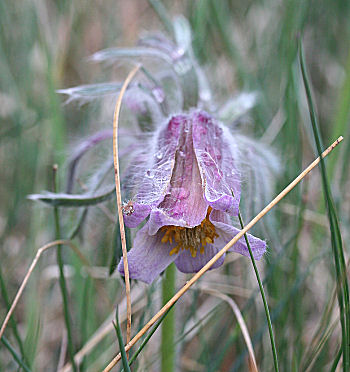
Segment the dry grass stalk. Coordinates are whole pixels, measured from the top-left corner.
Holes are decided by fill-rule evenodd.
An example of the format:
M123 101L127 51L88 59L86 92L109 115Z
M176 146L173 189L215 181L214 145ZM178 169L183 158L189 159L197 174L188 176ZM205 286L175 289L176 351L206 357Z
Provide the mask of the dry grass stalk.
M153 316L149 322L138 332L130 342L124 346L127 352L150 328L159 318L163 316L188 289L221 257L250 229L279 202L315 167L319 164L321 157L318 157L297 177L279 194L254 218L223 248L198 272L164 305L162 309L159 310L157 314ZM341 135L337 140L322 153L322 158L326 157L343 139ZM118 362L121 358L120 352L108 365L102 372L109 372Z
M65 356L66 356L68 340L67 333L66 329L63 329L61 343L59 356L57 366L57 371L59 371L62 367L64 364Z
M248 299L250 298L254 291L252 289L248 289L238 286L226 284L224 283L212 282L208 280L202 280L200 286L197 287L200 289L209 288L215 290L219 292L227 295L231 295L243 298Z
M329 339L332 334L339 324L340 317L338 315L335 320L332 323L327 329L324 334L319 341L319 343L317 346L316 352L314 354L307 369L305 369L305 372L310 372L313 370L314 362L315 364L317 358L322 350L325 344Z
M226 295L221 293L217 290L203 287L200 287L201 290L207 293L217 297L227 302L233 311L242 332L248 350L249 356L249 372L258 372L258 368L253 347L249 332L241 312L238 306L234 300L230 297Z
M306 222L311 223L317 224L323 227L328 228L329 228L329 223L328 225L327 217L323 214L313 211L309 209L305 209L303 213L303 218ZM300 208L292 204L288 203L283 203L281 206L281 211L287 214L292 216L296 216L299 212Z
M338 315L332 325L328 327L328 331L323 331L323 327L317 328L314 335L305 352L300 364L300 370L309 371L312 367L323 347L325 342L331 335L338 322L339 325L339 315ZM325 307L325 309L321 319L321 325L330 323L326 319L331 317L331 313L336 309L335 305L337 298L337 282L333 288L332 293L328 302ZM347 262L347 268L346 272L348 272L350 265L350 258ZM310 356L315 349L316 353L311 358ZM341 363L339 363L338 366L340 368Z
M115 181L117 202L120 232L122 248L124 269L125 277L125 281L127 304L127 327L126 338L128 344L131 337L131 304L130 287L129 272L127 258L127 253L125 232L122 209L122 204L120 184L119 166L118 149L118 132L119 116L121 107L122 99L129 84L141 66L137 65L128 75L124 82L117 100L115 107L114 115L113 120L113 157L114 163Z
M1 339L9 321L25 288L30 277L35 267L39 260L41 255L48 249L58 245L67 245L71 247L83 261L86 261L84 257L77 248L71 241L67 240L56 240L45 245L39 248L33 261L27 273L24 278L20 287L15 297L1 327L0 332L0 339Z
M107 318L99 328L95 332L80 350L75 354L74 359L77 365L80 365L84 357L90 353L108 334L115 331L115 329L112 321L115 314L113 311ZM145 296L145 292L143 287L134 287L131 291L131 293L134 303L132 307L132 313L135 314L141 310L146 306L147 302ZM127 319L126 306L123 300L118 306L120 312L119 317L119 321L121 325ZM61 368L58 372L67 372L71 371L72 367L71 363L69 362Z

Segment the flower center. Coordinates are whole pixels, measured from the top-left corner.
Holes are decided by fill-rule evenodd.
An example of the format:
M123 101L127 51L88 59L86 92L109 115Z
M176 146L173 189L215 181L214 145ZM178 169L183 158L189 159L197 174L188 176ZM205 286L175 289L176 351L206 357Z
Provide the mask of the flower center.
M168 243L172 244L173 240L178 244L170 251L170 255L177 254L181 250L190 250L192 257L196 257L198 249L199 248L200 253L203 255L206 244L212 244L215 238L219 236L216 232L215 227L209 220L209 215L212 209L213 208L209 207L206 217L201 223L201 224L192 228L188 228L179 226L163 226L160 230L165 233L161 241L163 243Z

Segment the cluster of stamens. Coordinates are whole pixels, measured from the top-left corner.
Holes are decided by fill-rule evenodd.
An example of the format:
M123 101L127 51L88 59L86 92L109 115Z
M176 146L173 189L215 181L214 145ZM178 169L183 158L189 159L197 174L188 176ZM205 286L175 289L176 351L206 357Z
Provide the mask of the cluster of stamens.
M196 257L198 249L201 254L205 253L204 252L204 247L208 244L212 244L214 240L219 235L216 233L215 226L209 221L209 215L212 209L213 208L209 207L206 218L202 221L200 225L190 228L183 227L170 225L171 226L163 226L160 230L165 232L165 233L161 241L163 243L168 243L172 244L174 240L178 244L170 251L170 255L177 254L181 250L190 250L192 257Z

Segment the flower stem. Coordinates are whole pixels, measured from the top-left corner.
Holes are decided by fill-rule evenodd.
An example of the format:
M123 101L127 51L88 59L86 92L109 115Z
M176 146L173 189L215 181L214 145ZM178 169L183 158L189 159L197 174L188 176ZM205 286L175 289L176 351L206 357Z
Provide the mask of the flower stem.
M174 341L175 333L175 308L172 308L169 312L167 316L162 323L162 329L161 352L161 372L175 372L175 339ZM172 297L175 293L175 266L176 265L172 264L166 269L162 284L162 302L164 306Z
M276 372L279 372L278 363L277 353L274 336L271 319L269 309L264 290L262 282L260 278L259 272L247 237L247 234L244 234L244 236L249 252L254 269L258 283L261 294L264 307L268 324L268 326L270 338L272 349L274 364L274 368ZM244 225L242 217L240 211L238 215L240 223L242 230L244 227Z
M67 334L68 351L73 370L75 372L77 372L77 367L74 360L74 348L72 335L71 322L69 311L68 300L68 295L66 282L64 274L64 264L62 254L62 249L61 245L57 245L57 262L59 269L59 282L61 290L62 297L63 303L64 316ZM60 227L59 216L59 212L58 207L54 207L54 216L56 235L56 240L60 239L61 232ZM57 165L53 165L53 186L54 192L57 192Z

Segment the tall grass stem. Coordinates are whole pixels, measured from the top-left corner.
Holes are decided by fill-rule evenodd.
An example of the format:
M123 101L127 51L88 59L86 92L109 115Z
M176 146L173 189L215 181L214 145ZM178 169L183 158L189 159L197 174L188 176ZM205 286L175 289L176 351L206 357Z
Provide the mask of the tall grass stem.
M78 371L74 359L75 350L74 349L72 333L71 325L71 321L69 312L68 295L66 282L64 274L64 264L62 254L62 246L58 244L56 253L58 268L59 266L59 282L62 296L63 304L63 309L65 322L67 333L67 346L69 355L72 365L73 371L76 372ZM59 240L61 235L59 216L59 212L58 207L54 207L54 216L55 228L56 240ZM57 184L57 165L53 165L53 189L56 194L58 189Z
M174 337L175 339L175 308L172 308L169 312L167 317L163 320L162 325L161 352L161 372L175 372L175 353L176 355L175 346L176 348ZM166 270L162 283L162 304L163 306L174 296L175 292L175 285L176 277L175 266L173 262Z
M9 351L20 367L26 372L31 372L31 370L29 368L20 357L12 346L7 339L3 336L1 339L1 341L4 345Z
M21 353L22 359L26 362L26 358L23 343L18 330L16 320L11 316L10 320L10 324L13 331L13 334L16 340ZM7 310L8 311L9 311L11 306L10 303L8 296L7 291L3 277L2 271L0 266L0 287L3 299L5 303Z
M336 271L337 291L340 315L340 319L342 331L342 340L343 368L344 372L350 371L350 304L346 265L337 214L334 204L330 186L329 185L325 163L321 156L320 164L323 188L327 207L331 236L331 241ZM302 45L300 41L299 50L299 61L308 104L311 123L315 141L318 153L321 154L323 147L314 104L304 58Z
M276 346L273 329L269 309L264 290L263 286L257 266L250 245L248 238L245 232L244 236L249 252L250 256L253 266L258 283L263 303L267 321L268 325L270 340L271 344L274 363L274 368L276 372L279 372L278 361L277 351ZM240 211L238 215L240 223L242 229L244 229L244 225L242 217Z
M196 273L191 279L187 281L185 285L163 306L133 338L124 348L128 350L151 328L154 323L158 321L179 298L190 289L192 285L210 269L214 263L218 260L251 228L273 208L277 204L308 174L319 164L321 157L326 157L343 139L342 135L325 150L320 157L317 158L286 187L256 216L229 242ZM121 357L119 352L110 362L104 370L104 372L109 372L117 364Z

